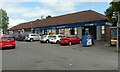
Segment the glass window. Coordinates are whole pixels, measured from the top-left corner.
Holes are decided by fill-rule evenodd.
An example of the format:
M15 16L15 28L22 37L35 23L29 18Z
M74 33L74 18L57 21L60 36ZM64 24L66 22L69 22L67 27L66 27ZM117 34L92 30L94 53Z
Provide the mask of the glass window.
M105 26L102 26L102 34L105 34Z
M33 36L38 36L36 35L30 35Z
M2 37L2 40L12 40L14 38L10 37Z
M56 36L49 36L49 38L56 38Z

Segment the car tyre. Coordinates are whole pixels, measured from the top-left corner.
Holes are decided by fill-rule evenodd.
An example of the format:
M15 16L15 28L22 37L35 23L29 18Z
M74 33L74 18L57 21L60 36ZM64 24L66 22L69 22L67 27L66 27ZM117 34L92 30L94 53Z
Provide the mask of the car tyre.
M59 44L59 41L56 41L56 44Z
M46 43L49 43L49 40L46 40Z
M69 42L69 46L73 45L72 44L72 42Z
M30 39L31 42L33 42L33 39Z
M15 49L17 47L13 46L12 49Z
M79 41L79 44L81 44L81 41Z

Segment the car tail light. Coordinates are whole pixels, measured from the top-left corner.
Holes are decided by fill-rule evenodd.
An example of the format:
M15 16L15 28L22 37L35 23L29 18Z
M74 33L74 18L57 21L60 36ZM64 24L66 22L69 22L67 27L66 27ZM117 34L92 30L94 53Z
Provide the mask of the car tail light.
M12 41L15 42L15 40Z
M0 41L3 43L5 41Z

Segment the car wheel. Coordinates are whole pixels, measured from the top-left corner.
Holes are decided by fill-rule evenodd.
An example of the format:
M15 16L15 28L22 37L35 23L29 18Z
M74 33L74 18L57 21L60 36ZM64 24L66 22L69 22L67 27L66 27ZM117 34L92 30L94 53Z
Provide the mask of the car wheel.
M79 41L79 44L81 44L81 41Z
M13 46L12 49L15 49L15 46Z
M30 39L31 42L33 42L33 39Z
M69 46L73 45L72 44L72 42L69 42Z
M55 42L58 44L59 44L59 41Z
M47 40L46 43L49 43L49 40Z

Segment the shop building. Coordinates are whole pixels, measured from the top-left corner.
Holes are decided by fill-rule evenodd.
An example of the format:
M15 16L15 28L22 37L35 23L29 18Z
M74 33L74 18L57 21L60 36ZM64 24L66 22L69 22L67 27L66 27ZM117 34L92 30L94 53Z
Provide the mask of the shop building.
M25 31L23 32L27 31L34 32L40 34L63 34L68 35L66 34L74 35L78 35L78 37L81 37L86 34L85 33L86 29L88 29L89 33L90 34L94 36L94 39L99 40L109 40L110 38L110 26L108 22L108 19L103 15L99 13L92 10L85 10L87 11L78 12L70 14L68 14L60 16L53 17L40 20L32 21L20 24L9 29L9 31L17 32L20 31Z

